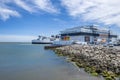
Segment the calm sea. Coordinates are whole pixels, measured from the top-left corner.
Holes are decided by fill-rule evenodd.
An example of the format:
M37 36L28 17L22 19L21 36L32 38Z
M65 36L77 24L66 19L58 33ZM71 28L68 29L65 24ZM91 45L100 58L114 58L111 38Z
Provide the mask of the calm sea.
M0 80L102 80L101 78L97 77L92 77L81 69L82 70L80 70L71 63L67 62L65 58L63 57L59 57L51 50L44 50L44 46L46 45L34 45L30 43L0 43Z

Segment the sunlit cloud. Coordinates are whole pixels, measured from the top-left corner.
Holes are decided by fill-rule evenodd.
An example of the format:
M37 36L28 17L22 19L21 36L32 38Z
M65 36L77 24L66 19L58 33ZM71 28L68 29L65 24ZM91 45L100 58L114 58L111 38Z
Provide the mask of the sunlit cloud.
M114 24L120 26L120 10L119 6L120 8L119 2L120 4L120 0L61 0L62 4L67 10L70 16L77 17L77 18L81 18L85 21L93 21L99 23L104 23L106 25L112 25Z
M34 6L38 9L48 12L52 13L50 12L55 13L58 11L53 5L50 0L33 0L32 2L37 6Z
M5 8L0 7L0 19L4 20L4 21L10 18L10 16L13 16L20 17L20 15L17 11L9 9L10 8L7 8L3 7Z
M20 13L17 7L21 8L22 9L31 13L39 12L40 11L44 11L50 13L57 13L58 10L55 8L50 0L0 0L0 19L5 20L6 20L13 16L18 17L23 14L21 13ZM9 5L15 5L16 7L17 8L13 8L12 6Z
M5 5L6 4L12 2L9 0L0 0L0 19L4 20L4 21L10 18L10 16L13 16L20 17L19 11L18 13L17 11L10 8L9 6Z
M18 6L22 8L27 11L32 12L34 11L33 7L29 5L29 3L24 2L27 0L14 0L14 3Z

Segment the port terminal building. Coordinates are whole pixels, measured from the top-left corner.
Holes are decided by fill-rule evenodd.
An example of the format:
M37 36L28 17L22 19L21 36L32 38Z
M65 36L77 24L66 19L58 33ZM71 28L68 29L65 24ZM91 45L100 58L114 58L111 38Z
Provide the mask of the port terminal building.
M93 25L90 25L86 26L81 26L72 28L66 29L62 31L60 31L61 40L66 41L70 41L68 40L73 41L78 41L90 43L104 43L110 41L112 42L116 40L117 39L117 35L112 32L111 30L107 29L102 29L98 28L98 26Z

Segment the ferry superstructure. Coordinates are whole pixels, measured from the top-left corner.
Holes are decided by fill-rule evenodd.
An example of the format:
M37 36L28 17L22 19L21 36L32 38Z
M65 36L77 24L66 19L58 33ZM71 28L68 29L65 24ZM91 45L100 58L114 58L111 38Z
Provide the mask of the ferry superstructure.
M32 44L52 44L53 41L48 37L42 36L38 36L38 39L36 39L32 40Z

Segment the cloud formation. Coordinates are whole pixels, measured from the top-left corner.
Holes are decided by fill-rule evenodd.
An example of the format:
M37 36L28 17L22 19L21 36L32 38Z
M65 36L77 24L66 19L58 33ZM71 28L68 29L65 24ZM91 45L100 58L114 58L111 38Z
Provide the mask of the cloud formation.
M19 17L20 15L17 11L7 8L3 7L5 8L1 7L0 8L0 19L4 20L4 21L10 17L11 16L15 16Z
M22 8L27 11L32 12L33 12L33 8L27 3L25 1L27 0L14 0L14 3L18 6Z
M65 7L68 12L70 16L82 19L85 21L90 21L100 23L104 23L106 25L111 25L116 24L114 25L120 26L120 10L119 6L120 8L119 2L120 4L120 0L111 0L113 1L107 0L60 0L64 9ZM18 8L14 8L11 6L9 5L13 5L22 9L31 13L33 13L37 12L42 11L50 13L57 13L58 11L55 7L53 3L52 4L51 0L0 0L0 19L5 20L6 20L13 16L18 17L22 16L23 15L19 12Z
M84 21L92 21L100 23L104 23L106 25L110 25L115 24L119 26L120 26L120 10L119 6L120 8L119 2L120 4L120 0L61 0L62 4L67 10L70 16L77 17L79 17L80 18L81 16Z
M57 13L57 9L53 6L51 1L49 0L0 0L0 19L5 20L9 19L12 15L13 16L20 17L21 16L21 12L20 14L18 10L16 9L18 8L14 8L11 6L8 5L15 5L15 6L25 10L31 13L38 12L42 10L43 11L50 13Z
M56 13L57 11L53 5L52 4L50 0L35 0L31 1L36 5L35 7L41 10L52 13Z

